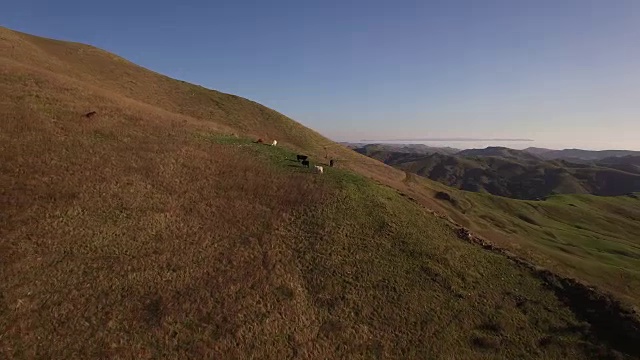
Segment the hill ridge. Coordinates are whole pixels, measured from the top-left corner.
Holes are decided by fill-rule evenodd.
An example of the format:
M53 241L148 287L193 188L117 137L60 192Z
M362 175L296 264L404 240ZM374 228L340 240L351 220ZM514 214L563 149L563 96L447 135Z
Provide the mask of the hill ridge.
M574 148L570 149L557 150L540 148L534 148L530 147L523 150L523 151L535 154L545 159L562 159L574 161L596 161L601 160L607 157L617 157L629 155L640 155L640 151L626 150L587 150Z
M358 152L402 169L463 190L486 192L496 195L520 199L540 199L558 193L589 193L599 195L623 195L640 190L639 165L634 163L635 157L626 157L610 158L591 164L578 164L563 160L544 160L538 157L524 152L501 147L491 147L484 149L463 150L455 154L428 154L379 150L374 146L365 146L354 149Z

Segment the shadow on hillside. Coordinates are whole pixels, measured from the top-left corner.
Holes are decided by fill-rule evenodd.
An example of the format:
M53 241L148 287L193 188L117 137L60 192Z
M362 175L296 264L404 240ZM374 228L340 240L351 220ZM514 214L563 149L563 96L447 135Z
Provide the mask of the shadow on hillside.
M628 309L619 301L575 280L558 276L548 271L543 271L538 274L565 304L571 308L572 312L590 324L590 331L598 338L605 341L617 350L636 356L640 356L640 327L635 310Z

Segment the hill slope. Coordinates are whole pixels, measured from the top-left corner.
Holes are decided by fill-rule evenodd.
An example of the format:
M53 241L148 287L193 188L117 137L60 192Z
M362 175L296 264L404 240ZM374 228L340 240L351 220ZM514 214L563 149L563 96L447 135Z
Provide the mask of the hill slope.
M486 157L488 156L493 157L498 157L515 160L524 161L537 161L541 159L537 156L525 151L517 150L512 149L504 147L488 147L483 149L469 149L463 150L455 154L466 157L475 157L479 156Z
M365 146L354 150L361 153L406 171L411 172L459 189L521 199L539 199L555 194L593 194L606 196L627 194L636 191L640 191L640 178L632 157L618 159L590 165L569 163L565 161L546 161L524 152L505 148L495 148L464 150L454 155L434 154L426 155L414 153L387 151Z
M640 155L627 155L629 156L614 157L610 157L597 161L597 166L607 167L627 172L636 174L640 174Z
M407 182L412 190L406 192L419 198L421 189L428 188L436 190L435 196L446 209L442 210L457 222L484 236L500 247L535 261L558 272L589 281L640 307L640 264L634 261L640 258L638 250L640 243L640 197L637 193L614 197L583 195L552 196L543 201L526 201L493 196L486 193L461 191L413 174L452 174L453 178L433 177L441 182L456 181L456 171L467 172L487 171L481 157L465 158L461 157L433 156L427 158L418 154L395 154L380 152L370 154L386 161L393 160L403 161L399 166L407 171ZM603 168L558 161L550 163L551 167L570 167L567 171L609 171ZM487 157L483 160L489 163L511 162L507 159ZM504 181L508 173L499 177L490 171L484 181L493 178ZM533 183L528 189L536 189Z
M524 151L541 157L545 159L561 159L573 161L582 161L601 160L610 157L635 156L640 155L640 151L620 150L604 150L600 151L576 149L555 150L538 148L529 148L522 150Z
M280 114L250 101L166 78L103 51L83 45L43 39L0 28L0 277L0 353L7 358L133 357L137 358L288 357L323 358L356 357L571 358L591 356L633 356L639 353L635 331L604 333L605 326L576 310L572 301L526 267L457 238L455 226L417 204L449 209L430 198L431 189L407 182L404 173L340 147ZM299 166L293 157L303 150L318 164L335 157L340 165L319 176ZM250 141L258 137L278 140L283 147L264 146ZM413 194L415 201L399 194L398 190ZM90 119L81 115L88 111L98 112Z

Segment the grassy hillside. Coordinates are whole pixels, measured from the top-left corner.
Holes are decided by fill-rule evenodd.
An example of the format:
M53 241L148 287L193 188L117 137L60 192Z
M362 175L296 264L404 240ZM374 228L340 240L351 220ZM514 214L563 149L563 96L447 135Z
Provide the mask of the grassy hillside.
M403 173L334 144L280 114L245 99L200 88L147 71L109 53L83 45L47 40L0 28L0 248L0 353L3 358L286 358L291 357L314 358L577 358L593 356L630 357L640 354L640 349L603 334L606 327L586 317L551 285L518 263L458 239L455 226L424 208L448 210L452 206L433 199L433 188L411 180ZM336 158L339 166L319 175L299 166L293 157L303 151L317 164ZM274 147L253 143L257 137L278 139L282 146ZM624 342L637 334L612 332ZM93 118L81 116L88 111L98 112Z
M236 96L209 90L202 87L175 80L142 68L124 59L94 47L78 44L41 38L0 29L0 49L2 50L4 66L20 67L21 72L4 73L9 78L4 81L21 80L11 78L27 73L35 73L29 86L36 87L42 86L41 82L52 81L57 83L64 82L69 91L75 86L93 86L87 91L102 95L106 92L127 99L132 107L139 104L150 105L158 109L180 114L202 120L212 121L222 128L234 129L248 135L270 139L275 137L297 146L308 147L326 142L321 136L274 111L258 104ZM94 110L101 114L109 113L113 104L106 104L86 98L78 101L68 110L78 112Z
M640 232L640 200L636 197L627 196L613 197L600 197L589 195L555 196L541 202L513 201L509 199L466 193L465 196L473 207L467 211L474 217L482 219L481 226L498 229L507 233L518 234L529 241L523 245L531 251L545 257L549 257L562 264L573 276L583 278L594 284L601 284L632 302L640 304Z
M431 188L436 194L449 194L439 203L446 207L440 210L456 222L470 228L498 245L544 266L572 277L579 278L617 295L629 303L640 306L640 264L636 260L640 259L640 200L634 194L611 197L595 196L587 194L549 196L543 201L531 201L488 195L489 190L502 191L491 184L490 179L501 180L505 190L502 194L511 195L513 190L531 191L536 189L535 181L546 172L565 176L564 181L554 181L555 187L547 191L576 193L588 191L584 183L592 182L597 185L599 181L615 189L632 190L616 183L617 177L604 177L600 174L623 173L603 167L607 164L594 165L569 163L564 161L538 163L547 166L537 175L531 168L508 159L496 157L465 157L440 155L400 154L373 151L369 155L391 164L399 163L401 168L408 172L428 176L439 182L453 185L473 192L457 190L425 178L407 175L407 182L415 191L407 191L415 197L422 189ZM610 160L610 164L633 164L635 157L621 158L615 161ZM519 176L511 178L519 188L509 189L507 179L515 174ZM465 173L471 174L473 181L465 183ZM478 188L474 179L483 179L482 188ZM628 178L629 173L624 173L623 179Z
M613 294L630 304L640 307L640 264L636 262L640 257L640 193L611 197L588 195L558 195L550 197L543 201L520 200L455 189L419 176L412 176L408 182L415 189L433 188L441 205L446 207L440 211L454 221L481 235L498 246L513 252L538 264L562 274L583 280Z

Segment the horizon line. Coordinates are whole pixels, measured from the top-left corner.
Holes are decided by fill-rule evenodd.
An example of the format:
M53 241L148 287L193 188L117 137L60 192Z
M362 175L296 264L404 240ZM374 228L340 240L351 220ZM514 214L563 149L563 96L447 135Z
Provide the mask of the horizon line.
M461 141L465 142L478 141L488 141L511 142L519 142L517 141L531 142L536 141L532 139L508 138L415 138L413 139L397 139L375 140L370 140L364 139L359 141L366 142L374 142L397 141L404 141L402 142L411 141Z

